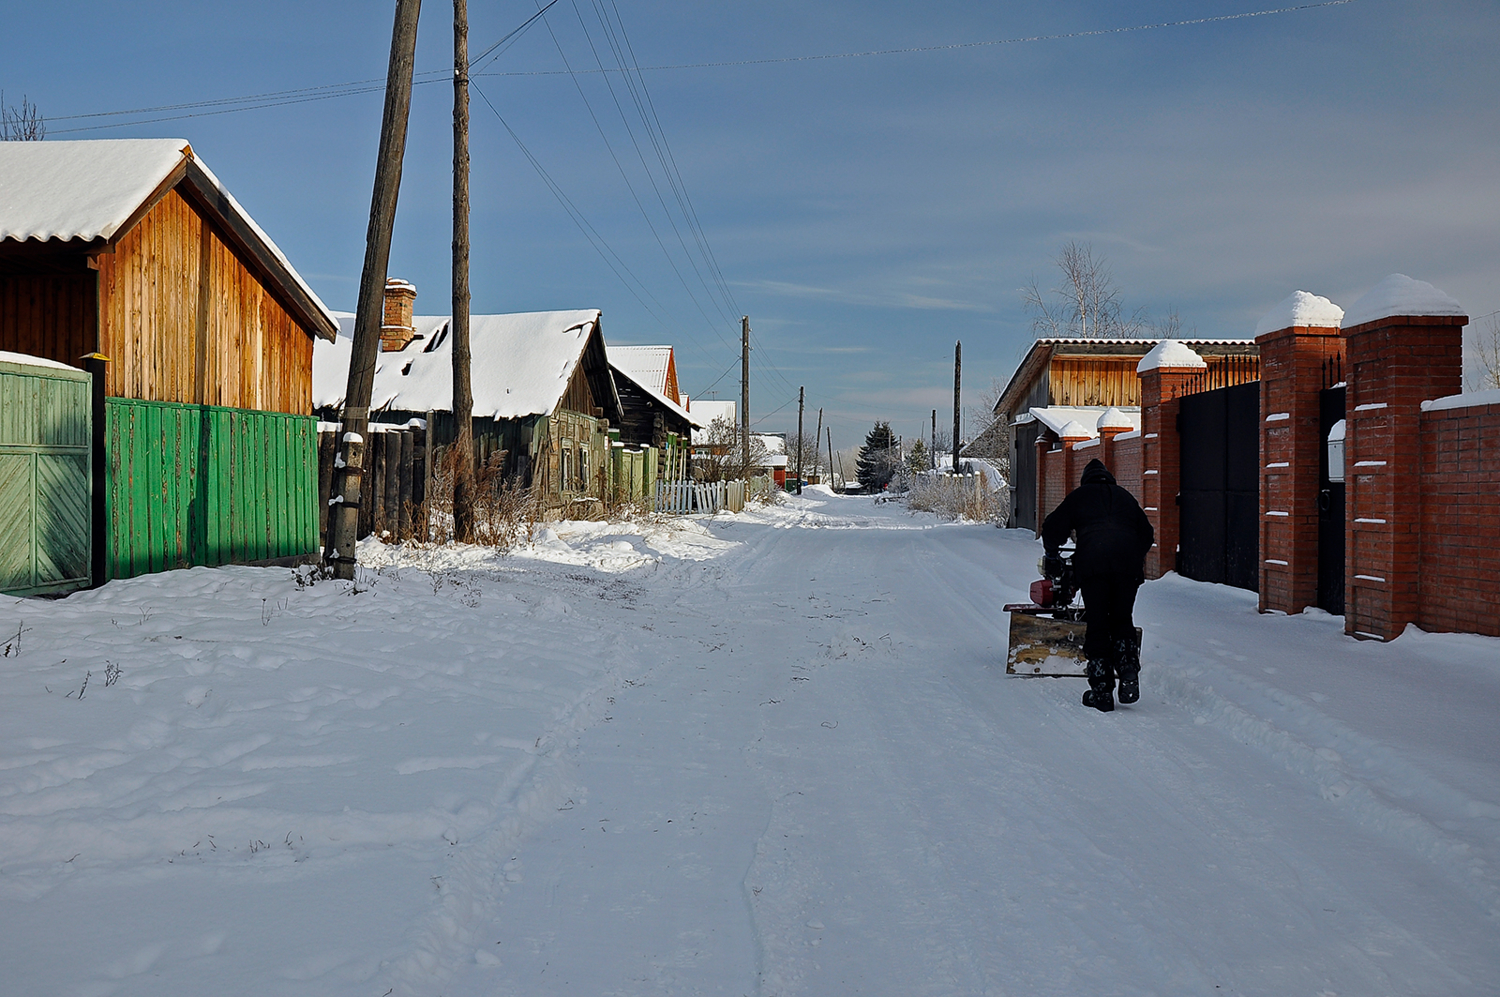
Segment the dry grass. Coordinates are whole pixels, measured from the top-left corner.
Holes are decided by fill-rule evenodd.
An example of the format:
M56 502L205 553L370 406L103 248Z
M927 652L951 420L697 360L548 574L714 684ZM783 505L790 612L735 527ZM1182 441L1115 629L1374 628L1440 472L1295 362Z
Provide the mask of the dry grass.
M474 536L468 539L475 544L507 550L530 543L544 517L544 508L539 492L504 477L505 451L496 451L475 475ZM454 475L453 448L445 448L439 453L430 484L425 518L427 527L426 536L388 538L394 543L410 538L438 545L455 541L452 503ZM424 517L419 509L411 518L419 531Z
M973 475L917 475L912 478L907 500L912 510L932 512L946 519L963 519L979 522L1001 521L1008 513L1006 490L997 491L992 488L988 473L982 470Z

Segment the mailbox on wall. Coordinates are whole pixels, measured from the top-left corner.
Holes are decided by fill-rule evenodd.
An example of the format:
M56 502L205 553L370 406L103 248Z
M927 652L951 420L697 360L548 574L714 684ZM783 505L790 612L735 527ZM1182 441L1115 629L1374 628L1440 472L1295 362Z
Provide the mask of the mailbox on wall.
M1327 452L1328 480L1332 483L1341 483L1345 481L1344 460L1346 421L1341 419L1330 428L1326 444Z

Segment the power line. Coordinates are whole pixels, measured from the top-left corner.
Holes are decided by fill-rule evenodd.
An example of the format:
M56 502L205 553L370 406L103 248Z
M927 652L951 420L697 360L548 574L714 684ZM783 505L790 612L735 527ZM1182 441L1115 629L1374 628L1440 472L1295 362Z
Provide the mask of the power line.
M1269 16L1349 4L1357 0L1327 0L1323 2L1209 17L1105 29L952 44L815 55L652 66L634 66L632 72L662 71L764 65L934 52L1110 35ZM220 107L229 104L246 104L214 113L257 109L378 91L384 88L384 77L248 95L113 111L47 116L50 122L161 113L168 111ZM623 69L510 71L470 74L489 76L539 76L627 72ZM187 114L143 120L63 129L48 129L53 134L106 129L200 116ZM451 81L451 69L416 72L413 85ZM513 31L502 43L517 33Z

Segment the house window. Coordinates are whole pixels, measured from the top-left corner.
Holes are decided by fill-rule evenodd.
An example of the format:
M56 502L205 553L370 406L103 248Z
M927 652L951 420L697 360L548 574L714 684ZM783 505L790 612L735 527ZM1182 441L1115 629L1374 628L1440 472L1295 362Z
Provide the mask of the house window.
M569 462L570 448L564 445L559 452L559 490L566 490L570 489Z
M589 468L588 449L585 447L581 447L579 453L578 463L580 482L580 487L585 490L589 487Z

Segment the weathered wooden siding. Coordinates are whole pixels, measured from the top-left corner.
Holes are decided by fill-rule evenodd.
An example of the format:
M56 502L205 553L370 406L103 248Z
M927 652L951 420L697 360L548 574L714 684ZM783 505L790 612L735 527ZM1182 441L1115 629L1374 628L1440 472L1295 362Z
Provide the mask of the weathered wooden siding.
M107 577L120 578L179 567L260 561L316 553L318 542L317 424L311 417L208 406L109 398L106 403L106 434L109 462L107 502Z
M1050 404L1068 406L1138 406L1140 402L1140 380L1136 372L1140 357L1112 358L1084 358L1062 357L1054 355L1050 363Z
M76 366L83 355L95 351L97 339L97 315L94 272L86 271L75 274L17 275L0 274L0 349L54 360Z
M110 357L106 388L109 396L155 401L202 404L305 415L311 411L311 338L186 198L172 190L117 245L114 252L99 255L99 351Z

